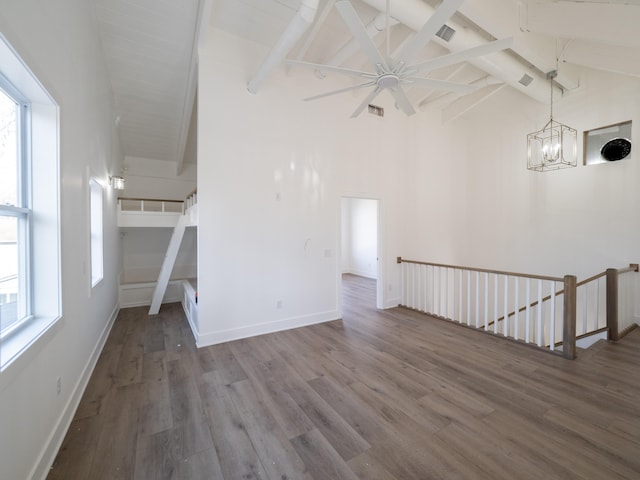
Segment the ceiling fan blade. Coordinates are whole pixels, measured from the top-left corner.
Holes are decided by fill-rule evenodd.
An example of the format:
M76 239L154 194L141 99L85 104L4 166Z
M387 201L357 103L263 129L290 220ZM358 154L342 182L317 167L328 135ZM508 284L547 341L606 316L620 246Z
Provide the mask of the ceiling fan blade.
M419 53L437 32L449 19L458 9L464 0L444 0L431 17L427 21L400 53L393 67L395 71L399 71L411 62L414 57Z
M334 95L358 89L375 85L374 81L366 83L348 87L328 92L310 97L304 99L304 101L310 101L325 97Z
M408 77L401 82L405 85L412 85L439 90L445 90L463 94L467 94L475 91L477 87L470 85L462 84L446 81L425 78L417 77Z
M287 64L295 66L299 66L312 69L324 71L329 71L345 75L375 79L377 76L376 74L353 70L331 65L318 64L299 61L291 60L286 60Z
M388 67L386 62L367 33L363 24L357 13L349 1L337 1L335 5L354 38L356 38L362 49L374 67L378 70L388 71Z
M414 66L407 70L408 74L419 72L425 72L471 59L477 57L500 51L511 47L513 43L513 38L509 37L503 39L497 40L475 47L435 58Z
M396 88L389 89L395 100L397 104L407 116L412 115L416 113L413 107L407 97L403 89L399 86L395 87Z
M353 113L350 118L354 118L357 117L382 90L380 87L376 86L371 92L363 101Z

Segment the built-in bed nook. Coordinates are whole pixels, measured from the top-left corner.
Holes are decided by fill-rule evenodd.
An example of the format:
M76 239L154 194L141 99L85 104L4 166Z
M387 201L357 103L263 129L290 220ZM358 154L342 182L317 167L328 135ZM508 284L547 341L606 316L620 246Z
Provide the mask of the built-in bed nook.
M150 306L150 314L156 314L163 303L181 302L186 315L192 328L197 327L197 235L196 227L198 222L197 195L194 191L184 201L134 198L119 198L118 203L118 218L123 254L123 265L119 288L119 298L121 307Z

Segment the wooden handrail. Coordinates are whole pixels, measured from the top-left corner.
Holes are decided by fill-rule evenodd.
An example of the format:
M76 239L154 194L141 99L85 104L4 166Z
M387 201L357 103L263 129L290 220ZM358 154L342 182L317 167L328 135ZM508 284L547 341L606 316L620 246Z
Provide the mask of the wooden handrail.
M141 198L131 197L118 197L118 200L135 201L155 202L176 203L184 203L184 200L162 199Z
M576 284L576 288L583 286L591 282L600 278L606 277L607 273L608 272L604 271L581 281ZM638 272L638 264L630 264L630 266L619 269L616 270L618 274L630 272ZM564 288L555 292L555 296L558 296L564 294ZM551 295L546 295L542 300L543 303L551 299ZM535 307L538 303L537 299L536 301L532 302L529 307L531 308ZM518 313L525 311L527 307L523 306L518 309ZM514 316L516 312L514 311L507 314L507 318ZM498 322L505 319L504 315L497 319ZM489 325L493 324L492 320Z
M408 260L401 257L397 257L397 263L411 263L421 265L433 266L437 267L450 268L458 270L464 270L477 272L511 276L559 282L564 282L564 277L556 277L519 273L511 272L478 268L472 267L458 266L411 260Z
M626 328L624 332L618 332L618 275L630 272L636 272L640 270L639 264L631 264L627 267L617 269L611 268L578 282L574 275L566 275L562 277L557 277L527 274L488 269L452 265L404 259L398 255L397 260L398 264L406 263L416 265L423 265L453 270L454 276L456 270L496 275L496 290L498 285L498 275L505 276L505 311L507 306L508 277L521 278L563 283L563 288L542 297L540 290L538 299L511 312L488 322L486 305L485 310L484 329L488 330L489 325L494 327L494 333L497 333L497 322L504 322L518 313L526 311L530 308L535 307L560 295L564 295L562 318L562 341L554 341L552 331L550 348L553 352L555 346L562 346L562 354L565 358L574 359L576 355L576 339L583 336L576 336L577 298L577 289L603 277L606 277L606 294L607 328L609 332L609 338L616 340L620 338L621 334L626 334L630 328ZM591 335L603 330L596 330L584 334ZM505 322L504 335L507 336L508 326ZM462 289L463 276L460 275L460 284ZM497 292L495 298L497 314ZM443 281L439 272L439 282ZM476 318L476 328L480 327ZM476 314L479 307L476 302ZM445 315L449 307L445 306ZM434 271L434 283L436 276ZM478 295L476 286L476 296Z
M575 287L579 287L598 279L606 276L606 271L604 271L600 273L579 282Z
M639 272L640 268L639 269L639 264L629 264L629 266L627 267L618 269L616 273L620 274L632 272Z

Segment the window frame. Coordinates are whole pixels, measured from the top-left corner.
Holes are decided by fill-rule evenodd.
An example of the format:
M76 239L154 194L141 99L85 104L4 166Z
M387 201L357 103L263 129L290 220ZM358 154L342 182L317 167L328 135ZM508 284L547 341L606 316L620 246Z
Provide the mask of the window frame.
M5 204L0 206L0 216L17 218L18 285L16 312L17 320L10 326L4 330L0 330L0 342L14 331L33 318L32 291L32 277L31 260L32 256L31 243L33 213L31 206L31 185L29 180L31 176L31 162L29 145L30 139L30 103L17 87L0 72L0 91L16 103L17 164L16 169L16 205Z
M62 289L60 181L60 106L4 35L0 31L0 73L3 77L3 90L23 105L20 112L23 135L19 143L22 158L27 160L23 165L19 186L21 199L24 203L20 207L3 205L2 212L7 215L22 217L28 215L29 220L21 233L28 242L23 250L25 256L20 261L24 267L24 277L25 301L30 313L20 322L16 322L0 335L0 390L6 378L11 378L7 371L26 365L30 356L26 354L31 347L42 339L47 338L55 331L53 327L62 316Z
M89 251L90 281L92 289L99 285L104 277L104 216L103 212L104 198L104 189L98 178L90 176L88 181L89 189Z

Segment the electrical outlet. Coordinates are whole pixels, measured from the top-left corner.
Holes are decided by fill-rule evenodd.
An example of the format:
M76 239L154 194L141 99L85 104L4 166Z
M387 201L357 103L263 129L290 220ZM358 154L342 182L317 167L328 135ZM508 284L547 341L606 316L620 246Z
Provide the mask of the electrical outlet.
M57 395L60 395L61 393L61 377L58 377L56 381L56 389Z

